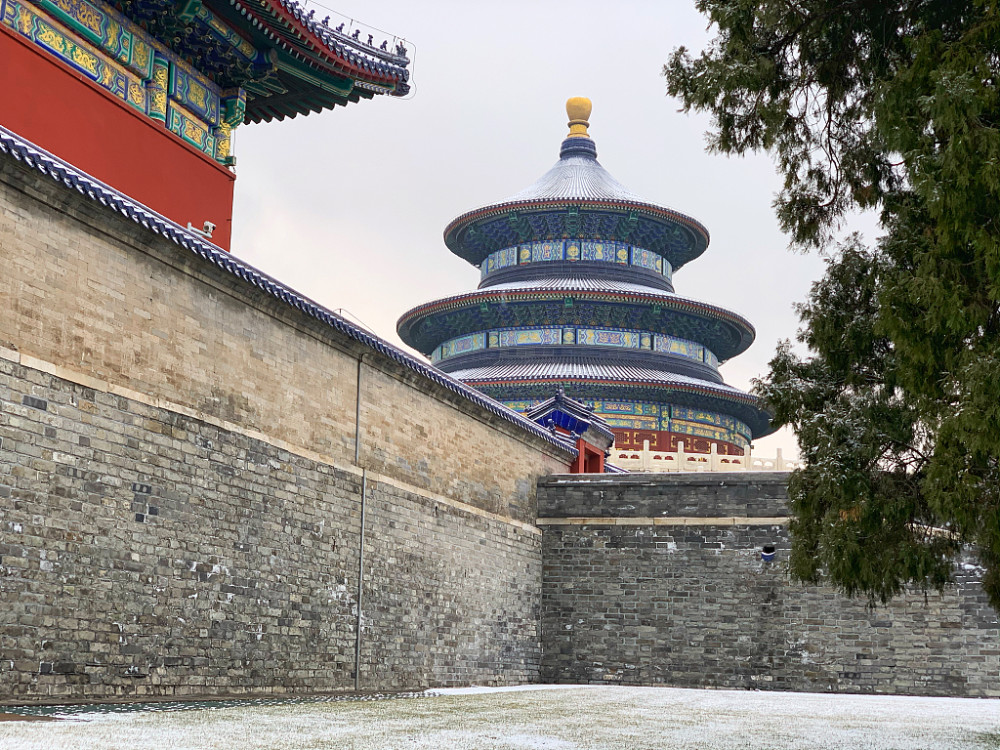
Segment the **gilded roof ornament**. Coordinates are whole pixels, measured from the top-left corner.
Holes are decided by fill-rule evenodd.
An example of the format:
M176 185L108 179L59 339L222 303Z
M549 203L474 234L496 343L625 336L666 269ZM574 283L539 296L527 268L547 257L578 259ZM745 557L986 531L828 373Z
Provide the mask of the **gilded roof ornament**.
M590 99L583 97L572 97L566 101L566 110L569 120L569 131L568 138L590 138L588 131L589 124L589 120L592 110L592 103Z

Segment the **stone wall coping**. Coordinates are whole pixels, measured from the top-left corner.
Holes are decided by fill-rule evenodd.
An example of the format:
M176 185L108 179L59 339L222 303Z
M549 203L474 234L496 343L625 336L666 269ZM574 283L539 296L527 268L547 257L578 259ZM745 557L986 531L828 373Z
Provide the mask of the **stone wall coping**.
M784 525L788 523L788 517L741 517L737 516L712 517L683 516L685 517L583 517L561 518L538 518L535 523L540 526L556 526L561 525L584 526L594 525L611 526L761 526Z
M538 518L535 523L539 526L697 526L765 526L786 525L789 521L788 517L744 517L734 516L718 517L677 516L673 517L579 517L557 518Z

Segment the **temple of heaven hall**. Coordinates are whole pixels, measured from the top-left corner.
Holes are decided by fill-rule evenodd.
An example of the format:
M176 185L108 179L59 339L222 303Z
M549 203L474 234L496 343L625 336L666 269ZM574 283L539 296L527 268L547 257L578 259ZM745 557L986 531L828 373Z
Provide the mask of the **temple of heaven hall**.
M673 273L706 251L710 235L699 222L678 212L644 201L617 182L597 161L595 145L588 132L591 103L582 97L567 101L570 131L561 146L559 161L535 183L510 198L463 214L445 229L445 243L452 252L482 269L479 290L420 305L401 316L397 332L407 344L430 356L435 366L521 413L563 389L566 395L585 403L613 429L616 449L626 448L676 451L681 440L685 451L742 455L752 439L771 433L768 415L753 396L724 384L718 365L748 349L754 338L753 325L733 311L674 294Z

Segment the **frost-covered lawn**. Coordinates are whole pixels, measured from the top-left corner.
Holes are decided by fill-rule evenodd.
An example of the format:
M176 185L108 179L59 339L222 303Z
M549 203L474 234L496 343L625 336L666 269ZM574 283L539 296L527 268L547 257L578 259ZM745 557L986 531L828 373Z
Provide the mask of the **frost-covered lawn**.
M1000 702L987 700L692 690L668 688L564 687L539 689L439 691L437 696L370 702L306 703L275 706L239 706L205 710L106 713L56 722L0 722L0 749L168 750L253 748L263 750L395 750L662 750L780 750L800 748L915 750L969 750L1000 747Z

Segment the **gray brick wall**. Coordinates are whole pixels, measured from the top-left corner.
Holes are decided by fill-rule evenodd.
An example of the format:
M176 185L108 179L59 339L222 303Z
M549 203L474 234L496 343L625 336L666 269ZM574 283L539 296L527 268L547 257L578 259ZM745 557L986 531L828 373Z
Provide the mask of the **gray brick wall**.
M325 692L353 688L360 512L360 475L191 418L81 386L0 358L0 664L0 699L17 700ZM366 526L361 686L372 691L447 684L525 682L537 679L539 660L540 534L530 526L512 523L443 498L406 489L370 474Z
M418 684L431 686L528 683L537 681L540 659L541 534L534 528L500 523L483 517L445 509L435 502L381 486L368 506L366 556L365 619L361 688L403 688Z
M1000 697L1000 628L978 582L975 561L964 560L957 572L957 584L940 594L915 592L870 611L864 601L846 599L831 589L791 583L785 567L789 545L786 525L749 520L754 516L785 516L776 475L733 474L729 475L668 475L593 479L549 478L539 484L540 515L562 520L543 526L542 680L567 683L664 684L685 686ZM744 516L747 523L698 524L696 517ZM759 552L766 543L778 547L775 562L763 563ZM591 524L565 522L572 517L608 520ZM632 519L634 525L614 525L615 516ZM676 525L663 522L683 515Z
M9 159L0 158L0 436L0 701L323 692L353 688L361 522L361 471L367 472L360 686L368 691L451 684L562 681L996 695L1000 656L996 615L985 605L971 561L958 586L942 595L912 596L874 613L827 590L792 585L780 567L786 539L782 476L765 474L543 479L538 488L539 516L559 521L589 517L590 523L543 523L544 534L534 527L537 476L564 468L568 455L295 311L55 182ZM766 541L779 545L778 562L764 565L757 552ZM361 429L356 433L358 360L362 358ZM360 434L360 461L354 466L355 434Z

